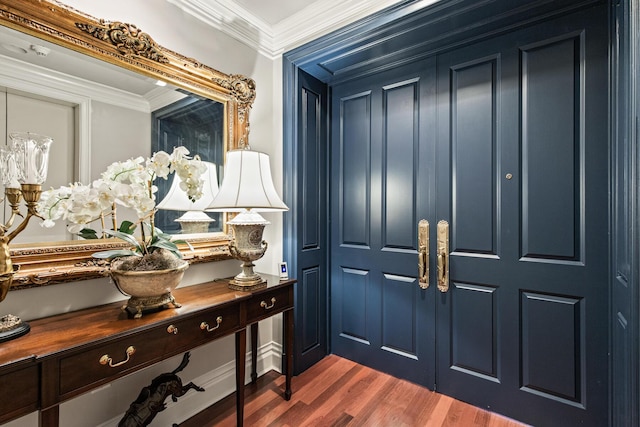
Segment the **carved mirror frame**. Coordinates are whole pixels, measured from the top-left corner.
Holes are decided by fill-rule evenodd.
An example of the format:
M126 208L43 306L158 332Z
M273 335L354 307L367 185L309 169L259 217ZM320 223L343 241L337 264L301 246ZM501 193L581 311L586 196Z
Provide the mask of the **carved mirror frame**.
M199 95L225 103L226 150L246 146L249 130L249 112L255 98L255 82L246 76L225 74L159 45L148 35L132 24L100 20L53 0L0 0L0 24L73 50L156 79L160 79ZM113 240L95 242L83 240L38 244L11 245L12 262L20 267L13 280L13 289L102 277L105 273L105 263L92 258L91 253L127 245ZM185 259L192 263L207 262L231 258L228 249L230 238L226 233L189 239L195 250L184 249Z

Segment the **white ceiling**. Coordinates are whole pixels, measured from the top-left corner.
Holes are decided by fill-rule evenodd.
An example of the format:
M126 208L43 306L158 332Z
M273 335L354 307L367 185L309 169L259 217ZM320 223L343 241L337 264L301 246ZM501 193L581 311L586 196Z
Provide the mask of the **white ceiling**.
M278 57L284 52L388 7L407 0L165 0L192 16L244 43L266 56L273 59ZM438 0L415 0L415 7L433 3Z
M314 3L321 4L326 0L234 0L238 5L250 11L255 15L263 20L268 24L272 26L303 10Z

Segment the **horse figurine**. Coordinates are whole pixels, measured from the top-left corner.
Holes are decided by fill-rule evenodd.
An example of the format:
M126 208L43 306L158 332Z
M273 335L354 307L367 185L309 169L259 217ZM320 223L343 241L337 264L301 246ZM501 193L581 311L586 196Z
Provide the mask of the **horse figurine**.
M135 401L131 403L123 418L119 422L118 427L141 427L148 426L158 413L167 408L164 402L168 396L175 402L189 390L193 389L201 392L205 390L191 382L184 386L177 373L183 370L188 364L190 357L190 352L186 352L181 363L175 370L170 373L163 373L152 380L151 384L143 388Z

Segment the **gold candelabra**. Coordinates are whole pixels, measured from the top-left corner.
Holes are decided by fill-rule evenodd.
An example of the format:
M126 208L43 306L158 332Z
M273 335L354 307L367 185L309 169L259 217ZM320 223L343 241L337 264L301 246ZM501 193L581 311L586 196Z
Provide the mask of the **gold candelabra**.
M10 133L11 142L8 147L0 148L0 170L5 190L5 198L11 209L10 217L4 224L0 224L0 302L5 299L12 285L16 269L12 263L9 243L26 228L31 218L36 217L42 218L37 211L37 206L42 190L42 184L45 180L47 172L49 147L52 142L52 138L31 133ZM28 324L15 315L8 314L0 317L0 342L16 338L29 332L30 328ZM20 207L23 199L27 209L26 216L20 212ZM22 217L22 221L13 229L14 223L18 217Z

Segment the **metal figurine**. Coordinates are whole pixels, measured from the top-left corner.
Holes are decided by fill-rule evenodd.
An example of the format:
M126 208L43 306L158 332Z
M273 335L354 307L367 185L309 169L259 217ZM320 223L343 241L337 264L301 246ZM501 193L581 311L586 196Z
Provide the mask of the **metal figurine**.
M170 373L164 373L153 379L150 385L144 387L135 401L131 403L123 418L119 422L118 427L139 427L148 426L158 413L167 408L164 402L168 396L175 402L189 390L192 389L202 392L204 388L198 386L191 382L184 386L177 373L183 370L188 364L190 357L190 352L186 352L181 363L175 370Z

